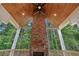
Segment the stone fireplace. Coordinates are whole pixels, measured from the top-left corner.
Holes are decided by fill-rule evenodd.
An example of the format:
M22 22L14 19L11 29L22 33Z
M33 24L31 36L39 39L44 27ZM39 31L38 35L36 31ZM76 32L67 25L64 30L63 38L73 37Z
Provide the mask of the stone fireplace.
M45 20L45 16L41 14L36 14L33 19L32 30L32 36L31 40L30 53L31 56L44 56L48 55L48 42L46 38L46 33Z

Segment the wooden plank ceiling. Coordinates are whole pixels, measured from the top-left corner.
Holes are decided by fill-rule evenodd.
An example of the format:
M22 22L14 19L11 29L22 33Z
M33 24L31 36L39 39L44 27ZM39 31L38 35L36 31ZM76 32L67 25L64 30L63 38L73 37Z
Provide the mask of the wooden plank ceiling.
M54 3L56 4L50 3L52 4L46 4L43 6L44 12L48 19L53 25L57 27L70 15L79 5L79 4L67 4L69 3L66 4L62 3L64 4L60 4ZM36 7L32 4L31 3L27 4L28 3L24 4L19 4L15 3L17 4L2 4L5 9L13 16L16 21L20 26L24 26L25 25L28 18L32 18L33 16L33 11L35 8ZM26 15L21 15L24 13Z

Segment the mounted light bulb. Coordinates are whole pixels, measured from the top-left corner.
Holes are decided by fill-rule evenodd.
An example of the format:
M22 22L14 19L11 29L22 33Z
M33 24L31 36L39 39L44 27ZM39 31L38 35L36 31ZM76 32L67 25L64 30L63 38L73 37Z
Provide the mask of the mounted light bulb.
M55 13L52 15L57 16L57 14Z
M38 9L41 9L41 6L38 6Z
M23 17L25 14L26 13L22 13Z

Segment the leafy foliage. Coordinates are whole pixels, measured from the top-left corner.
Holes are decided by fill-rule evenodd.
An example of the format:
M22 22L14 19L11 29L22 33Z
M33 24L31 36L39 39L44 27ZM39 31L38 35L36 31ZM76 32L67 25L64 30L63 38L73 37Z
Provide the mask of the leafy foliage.
M0 49L11 49L12 44L13 40L12 39L14 38L15 32L16 31L14 27L9 23L7 25L3 25L5 26L5 30L1 31L0 32Z
M20 36L17 43L16 49L23 49L27 48L28 49L30 44L31 34L31 28L24 28L26 29L22 29L20 35Z
M66 26L63 30L62 28L62 32L65 44L67 49L70 50L79 50L79 28L77 26L73 26L70 25Z
M53 26L48 22L47 31L47 36L50 43L49 46L50 44L50 49L56 50L60 50L61 48L60 43L57 32L54 28L53 30ZM50 28L50 29L49 30L49 28Z
M75 50L79 51L79 28L77 26L73 26L70 25L66 26L66 27L62 29L62 34L64 39L65 45L67 50ZM6 25L4 25L5 29L2 31L0 31L0 49L11 49L11 48L13 41L13 40L16 30L10 23ZM28 45L30 45L31 37L31 32L32 28L30 28L33 26L31 26L29 27L28 27L21 29L20 36L18 39L17 43L16 46L17 44L16 49L27 49L31 46ZM60 41L59 42L57 31L52 29L48 29L49 28L54 28L50 25L52 24L48 24L48 27L46 27L47 29L47 38L49 40L50 44L50 49L57 50L61 50Z

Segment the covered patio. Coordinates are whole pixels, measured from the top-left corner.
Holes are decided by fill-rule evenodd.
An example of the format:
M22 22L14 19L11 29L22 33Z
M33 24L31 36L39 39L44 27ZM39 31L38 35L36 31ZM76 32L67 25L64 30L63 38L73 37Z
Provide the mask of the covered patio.
M74 56L79 56L79 34L78 36L79 32L79 4L75 3L77 4L71 3L72 4L66 3L50 3L52 4L48 3L21 3L23 4L19 3L2 3L4 4L0 4L0 55L4 56L8 55L6 56L18 56L16 55L21 56L21 55L24 56L71 56L76 55Z

